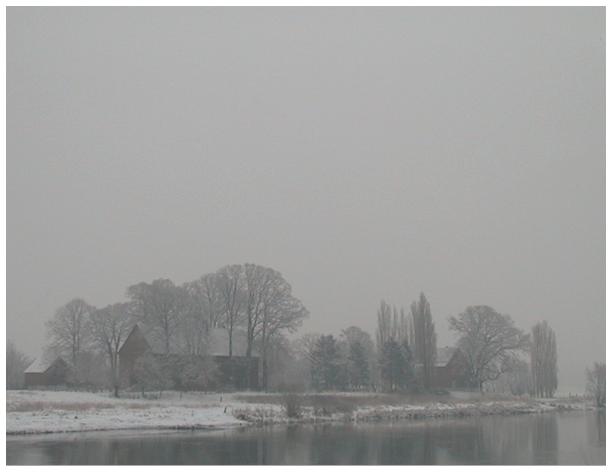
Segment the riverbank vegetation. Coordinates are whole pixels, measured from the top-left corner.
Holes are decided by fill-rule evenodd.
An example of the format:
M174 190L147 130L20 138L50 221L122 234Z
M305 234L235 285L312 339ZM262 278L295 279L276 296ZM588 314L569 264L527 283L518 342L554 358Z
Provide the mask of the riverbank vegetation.
M223 394L195 392L190 393L167 391L157 398L144 399L135 394L130 398L115 398L111 391L97 393L77 392L28 390L7 392L7 434L26 434L82 431L168 429L205 429L267 424L335 422L366 422L491 415L507 415L588 409L593 407L584 398L546 399L519 398L494 394L476 395L460 398L455 395L432 395L376 394L357 392L333 392L298 394L227 393Z

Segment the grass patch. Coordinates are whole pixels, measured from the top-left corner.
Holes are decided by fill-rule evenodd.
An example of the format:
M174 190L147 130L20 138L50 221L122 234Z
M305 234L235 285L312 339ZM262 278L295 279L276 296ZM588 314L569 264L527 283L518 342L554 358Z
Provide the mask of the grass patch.
M60 403L56 402L33 401L31 402L21 402L7 405L7 412L19 412L42 411L54 410L65 411L81 411L106 409L121 408L133 410L151 408L152 405L139 403L128 403L122 404L87 402Z
M413 404L422 404L436 402L447 402L456 401L448 395L409 394L359 393L354 394L350 393L337 392L339 393L307 393L301 395L305 405L313 406L315 404L336 405L348 405L355 407ZM286 394L251 394L247 395L239 395L235 396L236 400L241 402L262 404L281 405Z

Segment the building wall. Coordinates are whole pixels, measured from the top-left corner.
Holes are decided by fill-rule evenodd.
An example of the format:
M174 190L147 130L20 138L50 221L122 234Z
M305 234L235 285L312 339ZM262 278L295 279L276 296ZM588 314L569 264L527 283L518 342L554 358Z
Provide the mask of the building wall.
M119 377L120 385L124 387L129 386L134 384L133 373L135 364L138 358L148 351L150 350L145 338L142 334L139 329L135 329L131 334L119 351Z
M218 373L217 377L220 383L220 387L225 389L240 390L248 389L257 390L260 388L259 381L259 357L253 357L249 358L241 356L214 356L218 369Z
M468 381L465 362L460 351L457 351L445 366L436 366L434 373L434 387L439 389L470 388Z
M26 388L31 387L40 387L49 386L66 385L68 382L68 375L69 369L66 363L60 361L53 364L44 372L28 372L24 374L25 379L24 380Z
M46 385L46 378L44 373L25 373L25 380L24 380L26 388L36 386L42 386Z
M157 358L162 369L168 371L165 375L171 380L176 372L172 372L173 366L177 369L183 369L188 362L195 369L211 368L210 360L214 361L212 368L214 375L214 380L209 379L209 385L225 390L259 389L259 358L255 357L249 358L242 356L231 356L219 355L208 357L188 356L176 354L169 355L155 354L153 358ZM140 329L135 329L119 351L119 373L120 385L125 388L136 384L134 369L139 358L152 351ZM204 374L203 378L208 377Z

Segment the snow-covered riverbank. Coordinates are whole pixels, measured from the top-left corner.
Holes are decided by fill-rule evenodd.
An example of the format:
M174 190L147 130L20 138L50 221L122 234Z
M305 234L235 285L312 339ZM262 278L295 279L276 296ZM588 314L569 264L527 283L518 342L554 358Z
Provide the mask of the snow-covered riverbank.
M272 407L249 407L236 409L234 413L239 419L258 424L309 423L338 422L366 422L437 418L450 418L492 415L512 415L542 413L559 411L583 410L587 408L582 404L561 401L501 400L494 401L442 402L434 402L417 404L368 406L345 412L319 413L315 408L303 407L299 417L289 418L282 409Z
M30 391L7 391L7 434L17 434L138 429L198 429L234 427L252 424L278 424L294 422L371 421L387 421L441 417L458 417L499 414L506 415L584 409L585 405L581 401L483 398L432 401L432 399L364 394L333 394L300 396L300 418L287 418L282 395L242 394L214 394L165 392L161 398L150 400L138 398L114 398L108 393Z
M232 404L219 395L193 394L180 395L173 392L165 394L161 399L152 400L123 398L115 399L108 393L68 392L54 391L7 391L7 434L19 434L136 429L197 429L231 427L247 424L232 415Z

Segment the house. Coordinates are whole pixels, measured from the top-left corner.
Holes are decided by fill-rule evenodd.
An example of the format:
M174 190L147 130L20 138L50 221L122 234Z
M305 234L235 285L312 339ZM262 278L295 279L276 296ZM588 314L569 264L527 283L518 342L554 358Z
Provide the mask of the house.
M119 350L119 374L120 384L125 387L134 385L138 383L138 360L147 358L156 359L168 369L165 375L169 378L176 377L177 369L189 370L189 376L192 380L194 388L209 388L213 385L221 389L259 389L259 358L255 356L249 358L245 357L246 349L246 335L243 331L237 330L232 335L232 357L229 356L229 335L226 329L218 328L212 328L208 334L206 342L206 355L188 355L171 348L169 353L160 338L136 323ZM205 379L198 382L197 378Z
M434 368L433 387L440 389L461 389L470 388L467 372L467 364L464 355L459 349L452 347L446 347L437 349L436 363Z
M63 385L67 384L68 377L70 370L69 366L60 356L46 360L42 355L32 363L24 372L24 380L26 388L35 387L45 387Z
M453 389L471 389L467 372L467 364L464 355L459 349L452 347L445 347L437 349L432 382L432 388L448 390ZM423 368L421 363L415 365L417 376L421 376Z

